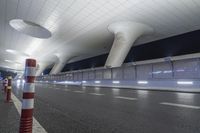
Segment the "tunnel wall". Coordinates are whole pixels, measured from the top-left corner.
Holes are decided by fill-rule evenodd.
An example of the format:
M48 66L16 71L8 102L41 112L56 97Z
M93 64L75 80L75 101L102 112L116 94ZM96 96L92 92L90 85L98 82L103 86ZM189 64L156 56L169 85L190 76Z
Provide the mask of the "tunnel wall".
M172 61L167 59L162 59L155 63L140 63L136 64L135 62L125 64L121 67L115 68L105 68L101 67L97 68L81 70L62 73L55 75L49 75L37 77L37 81L43 82L65 84L72 84L88 86L98 86L113 87L130 88L147 89L162 90L183 91L196 92L200 92L200 58L191 58L187 59L181 59Z

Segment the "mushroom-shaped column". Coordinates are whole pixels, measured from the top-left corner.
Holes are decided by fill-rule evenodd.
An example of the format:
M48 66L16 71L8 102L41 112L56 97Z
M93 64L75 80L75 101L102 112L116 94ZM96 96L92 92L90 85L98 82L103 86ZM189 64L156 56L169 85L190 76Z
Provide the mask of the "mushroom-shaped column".
M60 60L57 62L56 62L50 73L51 74L56 74L60 72L61 72L65 65L67 61L68 60L64 61Z
M61 72L64 67L66 63L74 57L76 56L68 55L55 55L59 58L58 59L51 71L50 74L56 74L60 72Z
M153 29L145 24L128 21L124 22L120 22L109 25L108 29L109 31L114 33L115 34L115 38L110 52L106 61L105 67L117 67L121 66L127 55L132 46L136 39L145 34L148 34L153 32Z
M36 76L40 76L44 70L45 70L48 65L47 63L40 63L37 68L36 75Z

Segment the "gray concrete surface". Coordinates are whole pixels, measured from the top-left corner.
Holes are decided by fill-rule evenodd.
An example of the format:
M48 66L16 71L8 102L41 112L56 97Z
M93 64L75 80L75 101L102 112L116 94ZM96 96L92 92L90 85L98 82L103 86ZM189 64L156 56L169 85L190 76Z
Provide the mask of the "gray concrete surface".
M1 91L2 87L1 85L0 90L0 133L18 133L19 125L19 117L20 117L13 103L7 103L3 102L5 101L5 94Z
M196 93L188 93L168 92L152 91L111 88L88 87L74 86L67 86L47 84L36 84L36 95L34 116L49 133L200 133L200 109L197 108L200 107L200 94ZM15 93L19 98L21 94L20 88L23 88L19 86L15 88ZM163 103L168 103L172 105L161 104ZM173 103L178 105L173 106Z

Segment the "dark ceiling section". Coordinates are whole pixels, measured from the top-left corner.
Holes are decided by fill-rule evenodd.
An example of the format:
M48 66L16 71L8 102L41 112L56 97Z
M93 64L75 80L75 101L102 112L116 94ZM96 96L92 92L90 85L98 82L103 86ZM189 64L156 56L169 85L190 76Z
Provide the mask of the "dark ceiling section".
M133 47L132 48L126 58L125 61L126 62L138 61L152 59L179 55L188 54L200 52L200 30L196 31L194 31L189 33L181 34L183 35L174 36L169 38L156 41ZM107 58L108 54L103 54L105 55L102 55L86 59L72 63L66 64L62 72L73 70L83 69L97 67L104 66L105 62Z
M195 53L200 52L200 30L196 31L195 31L172 37L165 39L160 40L152 42L142 45L137 46L132 48L129 53L125 61L126 62L134 61L138 61L152 59L165 57L172 56L187 54Z
M53 64L49 66L43 71L43 75L45 75L49 74L52 69L54 65L55 64Z
M84 69L97 67L102 66L104 66L105 62L107 58L108 54L104 54L104 55L97 56L83 60L71 63L65 65L64 70L63 68L62 72L73 70L75 70Z

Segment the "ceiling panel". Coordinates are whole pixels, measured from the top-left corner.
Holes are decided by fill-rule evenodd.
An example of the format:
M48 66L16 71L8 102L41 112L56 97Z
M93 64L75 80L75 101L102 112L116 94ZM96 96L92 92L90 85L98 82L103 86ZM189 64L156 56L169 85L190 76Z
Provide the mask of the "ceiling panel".
M118 21L132 21L144 23L154 28L155 33L151 35L142 37L136 41L135 45L139 45L143 43L168 37L191 31L200 29L200 0L0 0L0 43L1 55L0 64L9 67L23 70L23 65L16 65L16 63L5 63L5 59L19 62L23 64L26 57L18 54L13 55L13 54L6 52L6 49L12 49L18 51L18 53L27 53L32 57L37 59L39 63L44 62L50 64L56 61L55 53L66 54L72 54L73 57L75 52L78 59L87 58L86 52L91 58L91 55L95 56L109 51L110 47L110 43L106 47L104 43L112 40L113 36L107 29L107 26L112 23ZM40 39L28 36L18 32L9 26L9 21L12 19L22 19L32 21L45 27L52 32L52 37L48 39ZM103 42L101 43L95 43L97 42Z

